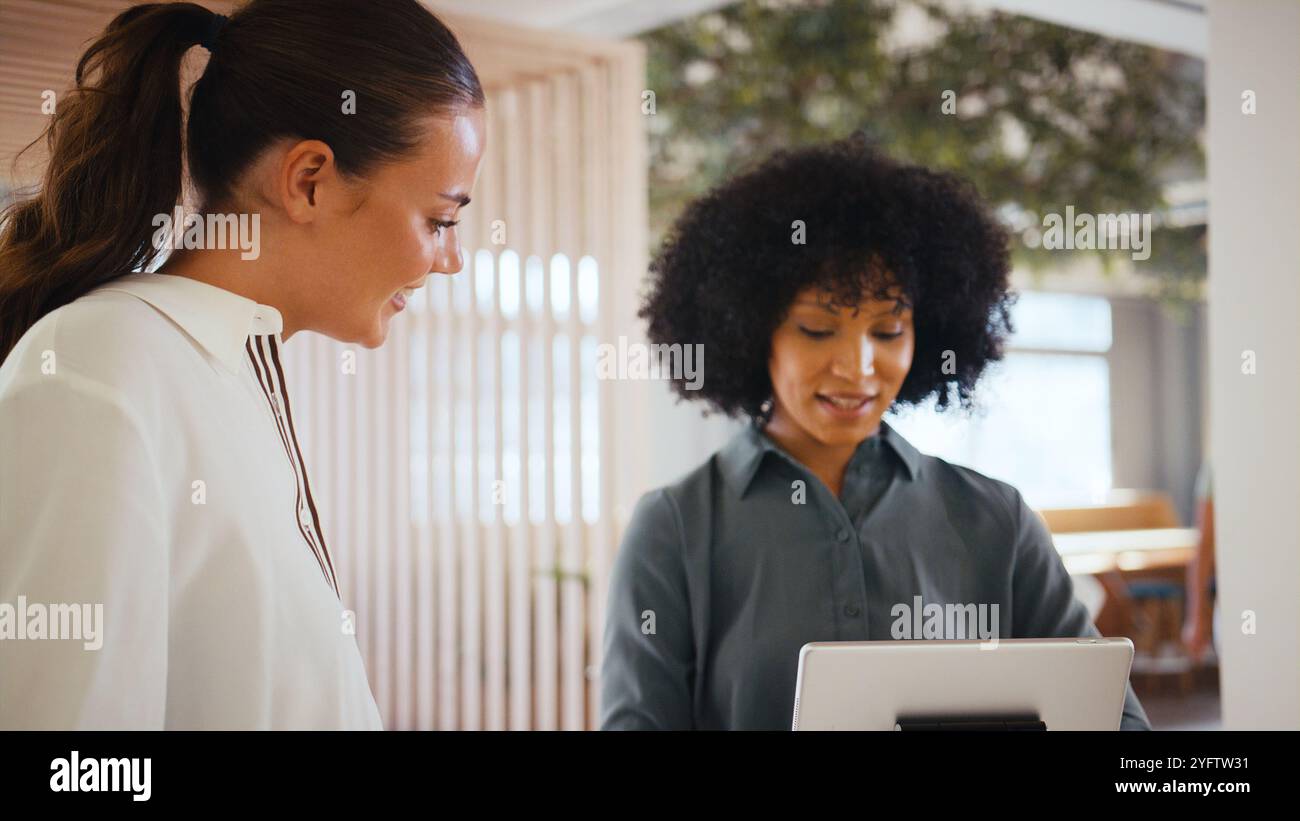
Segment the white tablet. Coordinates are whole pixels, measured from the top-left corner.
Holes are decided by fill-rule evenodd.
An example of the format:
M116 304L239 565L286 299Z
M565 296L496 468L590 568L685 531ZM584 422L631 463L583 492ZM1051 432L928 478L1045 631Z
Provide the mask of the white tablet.
M1133 651L1132 642L1126 638L955 640L918 640L808 643L800 651L793 715L793 730L932 730L987 729L1111 730L1119 729Z

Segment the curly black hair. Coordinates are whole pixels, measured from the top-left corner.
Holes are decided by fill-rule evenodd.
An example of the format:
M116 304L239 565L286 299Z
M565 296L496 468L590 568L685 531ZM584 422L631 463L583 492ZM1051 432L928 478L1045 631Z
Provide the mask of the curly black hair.
M1002 359L1005 338L1012 332L1009 236L972 184L958 176L896 162L860 135L830 143L779 152L690 203L672 226L650 266L650 277L639 315L648 321L648 338L654 344L703 344L709 362L703 383L689 389L685 378L673 378L673 389L684 398L701 400L722 413L764 419L772 388L768 367L772 337L799 292L812 285L826 289L835 304L855 306L868 297L884 298L893 286L912 307L916 339L912 366L894 402L911 406L935 396L937 408L948 409L953 399L969 410L975 385L989 363Z

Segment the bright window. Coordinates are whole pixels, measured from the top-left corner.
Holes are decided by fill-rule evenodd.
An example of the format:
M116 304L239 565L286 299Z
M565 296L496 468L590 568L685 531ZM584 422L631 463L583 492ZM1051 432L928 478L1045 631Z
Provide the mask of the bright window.
M953 408L942 414L935 411L932 403L891 415L888 421L921 451L1015 485L1032 507L1046 507L1089 504L1103 501L1112 485L1109 371L1106 355L1111 346L1111 315L1109 301L1100 297L1024 292L1013 310L1014 333L1004 360L988 369L977 391L977 408L971 416Z

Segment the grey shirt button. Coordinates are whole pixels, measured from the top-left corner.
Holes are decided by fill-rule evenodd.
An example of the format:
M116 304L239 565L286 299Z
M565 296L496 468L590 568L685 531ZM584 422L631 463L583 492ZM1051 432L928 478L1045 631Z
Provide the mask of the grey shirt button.
M859 615L860 611L858 607L852 604L844 606L844 612L846 616L852 617L856 617Z
M847 530L842 529L837 532L836 537L838 541L842 542L846 542L849 538L849 534Z

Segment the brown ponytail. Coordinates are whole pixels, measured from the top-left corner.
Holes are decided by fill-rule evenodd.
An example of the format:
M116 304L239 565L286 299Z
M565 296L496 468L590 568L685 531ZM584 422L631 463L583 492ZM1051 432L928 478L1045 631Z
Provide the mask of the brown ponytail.
M115 277L151 266L160 254L152 245L155 215L170 212L181 196L186 147L190 174L208 206L227 200L240 174L277 137L318 138L331 145L341 172L360 176L378 163L399 157L417 145L420 118L446 110L484 104L480 82L452 33L416 0L251 0L220 30L209 65L191 90L188 140L182 141L181 61L188 49L210 38L214 14L189 2L140 4L120 13L78 61L74 89L61 100L44 135L50 159L37 194L7 207L0 217L0 361L39 318ZM357 114L344 112L344 93L355 94Z

